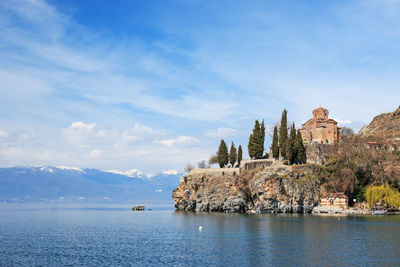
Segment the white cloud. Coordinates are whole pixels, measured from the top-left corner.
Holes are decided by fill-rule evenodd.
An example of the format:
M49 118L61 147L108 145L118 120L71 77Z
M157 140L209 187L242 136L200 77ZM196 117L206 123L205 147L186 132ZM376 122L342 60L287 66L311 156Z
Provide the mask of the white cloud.
M7 132L5 131L0 130L0 138L7 138L8 136Z
M92 158L96 158L100 157L102 153L101 150L97 149L92 150L89 154L89 157Z
M167 170L162 172L164 173L162 174L169 175L177 175L178 173L178 171L176 170Z
M152 128L135 123L133 128L127 130L123 132L122 137L124 140L129 141L134 141L151 138L164 135L162 133L153 129Z
M233 136L237 134L237 132L235 129L229 128L218 128L215 130L211 130L211 129L205 132L204 134L209 137L216 138L222 138L229 137Z
M60 132L63 137L70 143L74 144L81 147L87 147L89 142L93 142L97 134L96 123L90 123L88 124L81 121L77 121L79 122L74 122L67 128L63 128Z
M2 149L1 148L0 153L6 156L12 156L19 155L23 153L23 150L19 147L7 147Z
M196 143L199 141L196 138L188 136L180 136L175 139L157 140L156 140L153 142L158 143L166 146L181 145L186 145Z
M333 119L337 121L339 125L348 125L354 123L352 121L348 120Z

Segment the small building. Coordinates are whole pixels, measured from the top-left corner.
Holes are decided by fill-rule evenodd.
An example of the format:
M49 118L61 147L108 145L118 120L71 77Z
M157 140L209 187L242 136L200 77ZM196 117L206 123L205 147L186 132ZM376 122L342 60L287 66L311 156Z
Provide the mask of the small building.
M338 208L347 209L348 207L348 197L343 193L330 193L326 194L321 197L320 205L321 207Z
M370 141L372 142L367 142L367 147L374 150L379 150L396 151L400 151L400 144L391 142L374 142Z
M337 125L336 121L328 117L329 115L329 110L320 107L312 111L314 117L310 119L301 126L303 127L299 129L302 135L303 141L305 143L333 144L338 141L341 137L340 133L340 129Z

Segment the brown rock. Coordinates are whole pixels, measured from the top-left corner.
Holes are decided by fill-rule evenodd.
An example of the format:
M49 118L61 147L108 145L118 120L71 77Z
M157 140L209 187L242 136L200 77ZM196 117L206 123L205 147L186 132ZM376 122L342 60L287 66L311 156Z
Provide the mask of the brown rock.
M313 165L309 165L300 171L298 167L287 166L276 164L268 168L248 171L244 171L239 175L227 174L221 175L208 171L203 174L199 173L191 174L187 175L173 192L173 197L176 210L189 211L245 212L266 213L278 213L311 212L312 208L318 203L320 192L320 181L317 179L310 179L312 173L314 172Z

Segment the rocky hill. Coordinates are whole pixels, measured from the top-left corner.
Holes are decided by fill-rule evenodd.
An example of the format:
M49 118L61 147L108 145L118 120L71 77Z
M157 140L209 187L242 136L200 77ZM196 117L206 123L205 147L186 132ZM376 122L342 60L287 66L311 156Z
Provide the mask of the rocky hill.
M280 213L311 212L312 208L318 204L321 195L320 188L321 182L315 177L319 167L315 165L287 166L279 164L275 164L264 169L259 169L244 171L240 173L215 170L215 172L197 172L183 177L179 185L173 192L173 197L176 209L184 211L205 211L228 212L271 213Z
M387 141L400 142L400 105L397 110L393 112L381 114L375 117L369 125L362 128L359 133L360 136L365 137L371 140L378 141Z

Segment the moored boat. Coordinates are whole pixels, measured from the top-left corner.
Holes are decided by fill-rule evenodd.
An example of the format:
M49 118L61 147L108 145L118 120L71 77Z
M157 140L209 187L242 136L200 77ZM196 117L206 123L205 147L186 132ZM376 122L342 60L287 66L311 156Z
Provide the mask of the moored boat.
M376 215L387 215L388 211L384 208L373 208L371 212L371 214Z

